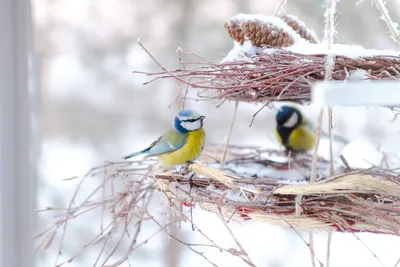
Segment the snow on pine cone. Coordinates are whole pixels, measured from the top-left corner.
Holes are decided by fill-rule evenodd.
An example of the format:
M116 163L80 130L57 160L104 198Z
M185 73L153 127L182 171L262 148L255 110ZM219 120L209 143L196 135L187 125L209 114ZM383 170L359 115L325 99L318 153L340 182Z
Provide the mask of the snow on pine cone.
M279 17L297 33L304 39L305 39L311 43L319 43L318 39L313 31L312 31L300 20L296 17L292 15L283 15Z
M259 47L263 46L282 47L286 47L294 44L297 40L302 39L299 34L298 34L281 19L273 16L257 15L252 15L238 14L227 21L224 25L232 39L242 44L243 44L245 40L250 40L253 46Z

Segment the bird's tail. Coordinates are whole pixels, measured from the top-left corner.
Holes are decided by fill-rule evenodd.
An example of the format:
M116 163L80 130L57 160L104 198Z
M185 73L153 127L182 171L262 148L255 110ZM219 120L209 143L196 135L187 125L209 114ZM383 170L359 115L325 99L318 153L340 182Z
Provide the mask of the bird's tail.
M143 150L131 153L123 157L123 159L128 159L142 154L147 152L147 149L146 149L144 150Z

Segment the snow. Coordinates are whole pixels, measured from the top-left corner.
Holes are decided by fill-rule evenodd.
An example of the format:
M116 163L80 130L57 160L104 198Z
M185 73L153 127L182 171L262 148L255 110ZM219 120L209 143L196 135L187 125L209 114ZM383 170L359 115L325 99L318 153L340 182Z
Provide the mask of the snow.
M386 56L400 56L400 52L392 50L385 50L367 49L357 45L332 44L328 44L325 42L321 44L313 44L304 39L298 34L280 18L272 16L268 16L261 14L239 14L231 18L231 21L259 21L266 24L275 26L279 30L287 32L294 40L294 44L288 47L276 49L272 48L261 48L253 46L249 40L245 40L244 44L242 45L234 41L234 47L222 61L223 62L230 62L238 60L247 60L258 53L261 54L270 54L279 53L283 50L295 53L307 55L315 55L322 54L329 55L344 56L357 59L363 57ZM288 16L297 20L301 26L305 26L304 23L293 16ZM333 26L334 21L330 21L332 27L331 31L334 31ZM316 38L314 33L312 33L315 39Z
M239 20L258 20L278 26L288 32L295 37L295 41L293 45L287 47L277 48L263 48L253 46L249 40L244 41L243 45L237 42L234 42L234 47L229 51L227 55L221 62L230 62L240 60L251 60L250 57L259 54L269 54L280 53L283 51L288 51L294 53L306 55L329 55L344 56L356 59L365 57L384 56L395 56L400 57L400 51L386 50L368 49L358 45L332 44L329 49L326 43L316 44L311 43L306 40L301 38L293 29L288 26L279 18L261 15L247 15L241 14L234 17Z
M392 50L385 50L367 49L357 45L353 45L333 44L330 49L324 44L312 44L306 41L302 41L284 49L288 51L295 53L303 54L307 55L324 54L334 54L338 56L346 56L352 58L368 57L379 56L400 56L400 52Z
M369 168L375 166L379 166L383 158L383 154L379 151L376 142L375 144L370 140L366 139L365 137L361 137L352 141L347 145L346 145L342 151L342 154L348 163L351 168Z
M332 80L332 74L335 66L336 58L334 53L328 52L328 53L325 59L325 79L328 80Z
M385 50L367 49L357 45L353 45L333 44L330 49L324 44L312 44L305 40L301 40L288 47L276 48L259 48L251 45L251 41L245 41L243 46L236 42L235 42L233 48L221 62L229 62L242 60L251 61L250 57L259 54L269 54L282 53L282 51L287 51L298 54L309 55L329 55L344 56L355 59L368 57L381 56L391 56L400 57L400 52L392 50Z
M256 47L252 45L250 40L245 40L243 44L243 45L235 41L234 43L234 47L230 50L225 58L219 62L223 63L231 62L239 60L248 61L252 61L249 57L256 55L259 49L259 48Z
M353 81L357 81L370 82L369 77L369 76L368 72L363 69L359 69L355 70L351 70L349 73L349 75L348 80Z

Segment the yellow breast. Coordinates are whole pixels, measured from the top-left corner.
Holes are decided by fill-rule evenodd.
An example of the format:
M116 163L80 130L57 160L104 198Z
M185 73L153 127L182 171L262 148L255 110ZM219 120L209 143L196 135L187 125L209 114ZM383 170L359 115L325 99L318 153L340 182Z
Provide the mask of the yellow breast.
M315 141L315 137L313 133L312 133L304 127L303 126L299 126L291 132L287 144L283 144L282 142L282 138L280 136L277 131L275 131L276 137L278 141L282 144L287 147L289 147L293 150L298 151L307 150L311 149L314 145Z
M202 150L205 139L205 133L202 127L201 129L194 131L188 133L188 141L184 146L177 150L173 152L166 154L159 155L160 161L163 165L170 166L187 163L187 161L191 161L196 159L200 154Z

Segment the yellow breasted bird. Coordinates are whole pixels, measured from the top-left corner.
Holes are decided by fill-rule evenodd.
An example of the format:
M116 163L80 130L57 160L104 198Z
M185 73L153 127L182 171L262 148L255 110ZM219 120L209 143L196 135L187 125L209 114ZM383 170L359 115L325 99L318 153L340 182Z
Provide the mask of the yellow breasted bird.
M298 109L290 106L282 106L278 111L276 118L277 126L275 130L276 137L279 142L284 145L287 151L294 151L292 152L305 151L310 149L314 146L315 140L315 134L309 129L309 125L307 121Z
M127 159L139 155L144 154L148 157L153 156L158 156L161 163L165 166L172 166L186 163L186 162L195 160L200 154L202 152L205 139L205 133L203 129L203 121L205 117L192 110L183 110L178 113L173 122L173 128L160 137L143 150L126 155L123 159Z

